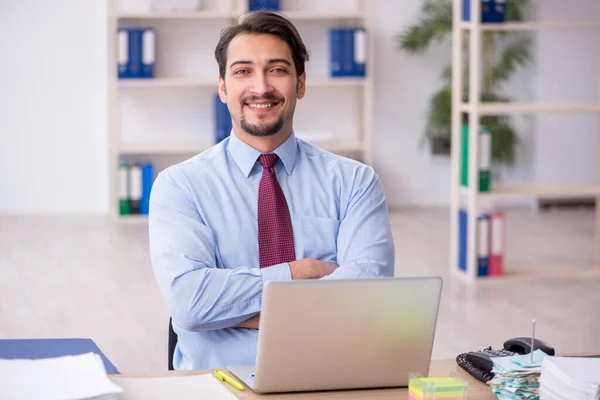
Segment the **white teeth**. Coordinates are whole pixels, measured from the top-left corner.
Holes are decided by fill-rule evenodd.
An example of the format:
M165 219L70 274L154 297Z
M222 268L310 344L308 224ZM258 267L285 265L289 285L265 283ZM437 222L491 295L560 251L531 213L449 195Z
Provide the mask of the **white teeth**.
M273 106L273 104L249 104L250 107L255 108L259 108L263 109L265 108L269 108Z

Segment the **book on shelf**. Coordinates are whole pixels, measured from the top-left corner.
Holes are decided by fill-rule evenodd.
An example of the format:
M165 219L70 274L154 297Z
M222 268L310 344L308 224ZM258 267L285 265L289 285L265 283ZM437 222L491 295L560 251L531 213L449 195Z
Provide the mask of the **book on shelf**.
M125 27L120 27L117 31L117 75L119 79L127 79L154 78L155 74L156 52L156 30L152 27L133 28Z
M366 73L367 45L366 35L367 35L365 28L361 27L337 27L329 29L330 59L330 77L365 77Z
M481 209L477 211L476 222L475 245L477 276L481 277L488 276L498 276L502 275L504 270L506 225L504 212L495 210ZM468 237L468 211L463 208L459 209L458 228L458 269L462 271L466 271L468 262L467 243Z
M492 142L491 138L492 132L486 127L481 124L478 139L477 150L478 154L478 192L489 192L491 188L491 146ZM469 150L470 146L469 135L469 129L468 124L463 124L461 132L461 150L460 159L461 163L460 176L460 183L462 187L469 188Z
M230 114L228 109L227 104L223 103L220 98L217 93L214 97L214 108L215 144L220 142L229 136L232 128L232 122Z

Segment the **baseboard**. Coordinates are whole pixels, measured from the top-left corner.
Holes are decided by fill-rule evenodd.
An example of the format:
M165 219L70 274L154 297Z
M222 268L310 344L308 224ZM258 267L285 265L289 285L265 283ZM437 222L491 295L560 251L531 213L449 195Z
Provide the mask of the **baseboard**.
M538 205L538 209L541 211L552 209L578 209L585 208L594 209L596 205L596 197L590 197L588 198L567 199L563 198L551 199L552 198L539 199L537 203Z

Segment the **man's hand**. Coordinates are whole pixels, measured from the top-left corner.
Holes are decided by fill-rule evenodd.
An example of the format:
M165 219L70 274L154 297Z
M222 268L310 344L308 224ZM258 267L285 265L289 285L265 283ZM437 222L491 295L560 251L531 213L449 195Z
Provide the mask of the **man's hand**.
M334 263L326 262L311 258L305 258L300 260L289 262L292 278L293 280L302 279L319 279L334 272L338 265Z

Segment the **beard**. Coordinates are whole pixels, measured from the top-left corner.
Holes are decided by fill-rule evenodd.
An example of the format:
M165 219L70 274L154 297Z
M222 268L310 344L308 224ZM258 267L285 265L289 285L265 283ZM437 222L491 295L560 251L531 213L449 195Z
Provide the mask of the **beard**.
M241 128L246 132L251 135L257 137L264 137L273 135L279 132L282 128L284 124L283 116L280 116L274 123L268 124L255 125L248 123L244 117L241 118L240 123Z
M249 134L256 137L264 137L273 135L279 132L282 128L285 122L284 116L280 115L275 122L268 124L250 124L242 114L240 121L240 127ZM284 102L283 98L278 97L271 93L267 93L261 97L248 97L241 100L242 109L246 102L253 101L266 100L280 104Z

